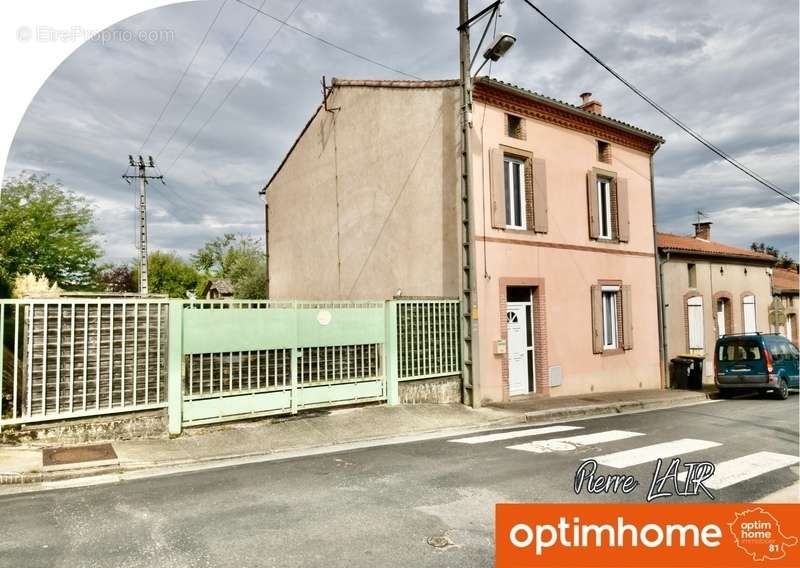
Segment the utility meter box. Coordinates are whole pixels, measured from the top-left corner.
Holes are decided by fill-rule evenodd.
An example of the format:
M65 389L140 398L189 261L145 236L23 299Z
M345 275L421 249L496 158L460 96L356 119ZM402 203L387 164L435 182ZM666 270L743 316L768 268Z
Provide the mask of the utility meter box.
M500 355L507 353L507 345L505 340L502 339L494 341L494 355Z

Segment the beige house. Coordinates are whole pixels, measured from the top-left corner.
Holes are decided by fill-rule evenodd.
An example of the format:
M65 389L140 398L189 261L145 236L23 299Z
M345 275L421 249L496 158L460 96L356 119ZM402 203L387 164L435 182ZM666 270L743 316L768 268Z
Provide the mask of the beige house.
M666 351L668 360L680 354L705 355L704 382L713 383L713 351L716 339L722 335L771 331L768 315L771 299L771 276L775 258L767 254L721 244L711 240L711 222L694 223L695 235L689 236L659 233L657 239L660 258Z
M482 77L475 82L472 118L474 238L478 286L476 291L480 344L480 387L483 400L502 401L520 395L556 395L660 386L658 311L652 192L651 157L663 140L658 136L602 115L602 106L587 93L578 107L497 81ZM455 81L334 81L331 90L264 189L266 205L268 254L270 298L355 299L407 296L459 297L461 287L459 82Z
M796 267L794 269L774 268L772 276L772 284L773 302L778 301L784 317L779 317L774 323L774 331L780 333L797 345L799 340L798 319L798 310L800 306L800 275Z

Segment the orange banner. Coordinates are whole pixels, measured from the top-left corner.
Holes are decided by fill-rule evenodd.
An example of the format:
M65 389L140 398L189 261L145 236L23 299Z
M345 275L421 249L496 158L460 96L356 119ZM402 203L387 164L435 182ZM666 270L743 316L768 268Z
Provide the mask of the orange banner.
M495 530L497 568L549 567L691 567L800 567L800 505L792 504L497 504Z

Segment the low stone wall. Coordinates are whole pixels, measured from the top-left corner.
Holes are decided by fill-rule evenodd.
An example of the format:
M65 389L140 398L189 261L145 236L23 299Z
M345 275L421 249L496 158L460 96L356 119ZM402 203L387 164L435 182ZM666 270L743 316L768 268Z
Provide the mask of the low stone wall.
M430 379L423 379L399 382L399 399L402 404L445 404L460 403L462 400L461 375L442 377Z
M166 409L125 414L108 415L92 418L46 423L36 423L16 428L12 427L4 427L0 436L0 443L35 443L68 445L92 442L140 438L162 438L168 436L168 419Z

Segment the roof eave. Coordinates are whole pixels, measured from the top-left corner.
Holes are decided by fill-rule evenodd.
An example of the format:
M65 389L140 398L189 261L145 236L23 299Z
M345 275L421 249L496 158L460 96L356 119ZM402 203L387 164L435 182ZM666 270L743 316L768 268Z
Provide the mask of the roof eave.
M667 253L690 257L708 257L750 262L751 263L762 264L770 266L774 265L777 260L773 258L762 258L744 255L738 255L731 253L724 253L705 251L698 251L672 247L665 247L659 246L658 250L663 253Z
M533 101L566 111L576 116L592 119L605 125L651 141L657 146L659 146L665 143L665 138L634 127L629 126L619 121L566 104L546 97L499 82L487 77L480 77L475 81L525 98Z

